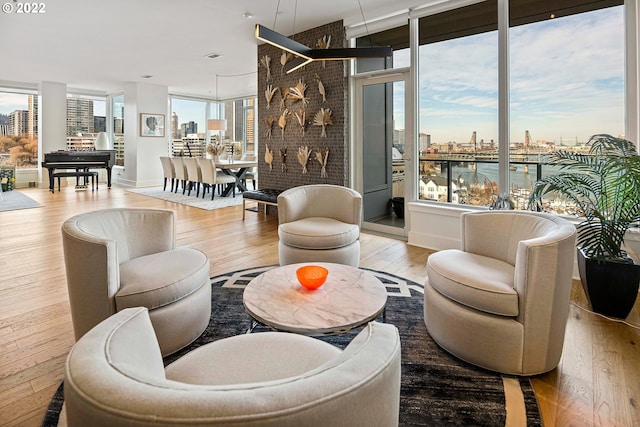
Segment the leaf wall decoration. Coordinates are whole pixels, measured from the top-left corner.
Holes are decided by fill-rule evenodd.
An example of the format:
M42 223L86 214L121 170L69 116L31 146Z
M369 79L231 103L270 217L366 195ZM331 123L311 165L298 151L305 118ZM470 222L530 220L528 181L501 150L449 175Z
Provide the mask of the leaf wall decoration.
M273 125L276 121L276 118L274 117L269 117L265 118L265 123L267 128L265 134L265 136L269 139L271 139L272 135L272 131Z
M279 89L280 88L276 87L275 88L271 85L267 85L265 92L265 96L267 103L266 109L270 109L270 107L271 101L274 95Z
M280 93L281 93L280 106L280 111L283 111L285 108L285 103L287 99L289 96L289 87L282 87Z
M316 156L316 160L320 163L321 167L321 178L326 178L327 176L326 170L326 166L328 158L329 150L326 148L322 149L316 150L315 154Z
M326 132L326 125L333 125L331 117L332 113L330 109L321 108L316 114L314 118L313 124L317 126L322 126L322 130L321 137L327 137Z
M310 156L313 150L306 146L300 146L302 147L298 147L298 152L297 154L298 162L303 166L302 173L305 174L308 172L307 168L307 164Z
M318 39L317 44L317 46L321 49L328 49L330 48L331 40L331 35L325 35L320 39ZM326 61L322 61L322 67L325 68L326 66Z
M306 111L302 110L304 111L298 112L294 114L297 120L301 130L301 134L303 138L304 136L307 123L306 122Z
M261 58L260 57L260 62L266 69L266 81L269 81L271 78L271 68L270 70L271 58L267 55L266 55Z
M269 149L268 144L265 144L265 161L268 165L269 163L269 170L272 170L273 154L271 150Z
M288 96L295 101L302 101L303 107L304 109L308 105L309 101L305 96L306 88L307 90L307 85L301 80L299 80L295 87L289 88L289 92Z
M326 95L325 88L321 80L318 77L318 87L319 93L321 94L323 101L321 102L326 103Z
M281 74L285 75L284 74L284 70L283 69L286 64L293 58L293 54L289 52L283 50L283 52L280 58L281 68Z
M279 155L281 159L281 170L283 173L288 171L287 170L286 160L287 154L287 147L286 147L279 149Z
M286 117L288 113L288 109L285 109L281 115L278 121L278 124L282 131L282 139L284 139L284 132L287 124Z

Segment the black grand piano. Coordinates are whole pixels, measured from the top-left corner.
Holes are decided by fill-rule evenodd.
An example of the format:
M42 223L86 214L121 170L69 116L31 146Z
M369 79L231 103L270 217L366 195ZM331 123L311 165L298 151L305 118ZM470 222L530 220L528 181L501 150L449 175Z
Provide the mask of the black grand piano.
M54 182L53 175L56 169L74 169L77 171L84 171L101 168L107 170L108 187L111 188L111 172L115 162L115 156L116 150L82 151L67 151L61 150L44 154L44 161L41 163L43 167L48 169L49 179L49 187L52 192L54 191Z

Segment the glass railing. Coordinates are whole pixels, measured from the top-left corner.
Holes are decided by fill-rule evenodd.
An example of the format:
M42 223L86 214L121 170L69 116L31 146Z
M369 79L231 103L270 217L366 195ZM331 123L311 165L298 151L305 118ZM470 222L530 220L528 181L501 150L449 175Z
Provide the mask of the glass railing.
M489 207L494 203L499 194L498 182L499 170L499 162L495 157L485 156L453 155L437 158L421 157L419 163L419 180L418 187L420 200L428 200L458 204ZM543 164L541 156L535 155L528 158L513 156L509 164L509 195L515 209L525 210L529 208L528 203L530 194L535 182L543 176L558 173L557 167ZM544 200L545 209L556 213L574 215L576 210L574 205L559 197Z

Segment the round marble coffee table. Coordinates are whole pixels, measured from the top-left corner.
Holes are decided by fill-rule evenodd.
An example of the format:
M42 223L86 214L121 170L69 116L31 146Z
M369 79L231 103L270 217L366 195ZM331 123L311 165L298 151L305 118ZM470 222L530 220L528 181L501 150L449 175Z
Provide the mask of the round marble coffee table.
M371 321L384 311L387 298L386 287L370 273L360 269L346 265L327 263L305 263L288 265L272 269L258 276L250 282L244 290L243 303L247 312L255 321L273 329L312 336L342 333ZM310 264L323 266L329 270L326 283L318 289L311 291L302 287L297 280L296 271L299 267Z

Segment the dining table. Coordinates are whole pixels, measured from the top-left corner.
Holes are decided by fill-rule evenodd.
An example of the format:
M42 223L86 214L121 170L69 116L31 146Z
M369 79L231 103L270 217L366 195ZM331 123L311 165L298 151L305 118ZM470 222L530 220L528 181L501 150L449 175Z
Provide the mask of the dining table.
M245 175L248 170L258 165L257 160L242 160L223 159L215 161L216 168L220 169L222 172L235 178L235 183L228 183L222 193L223 198L227 196L232 192L235 187L242 192L247 191L245 183Z

